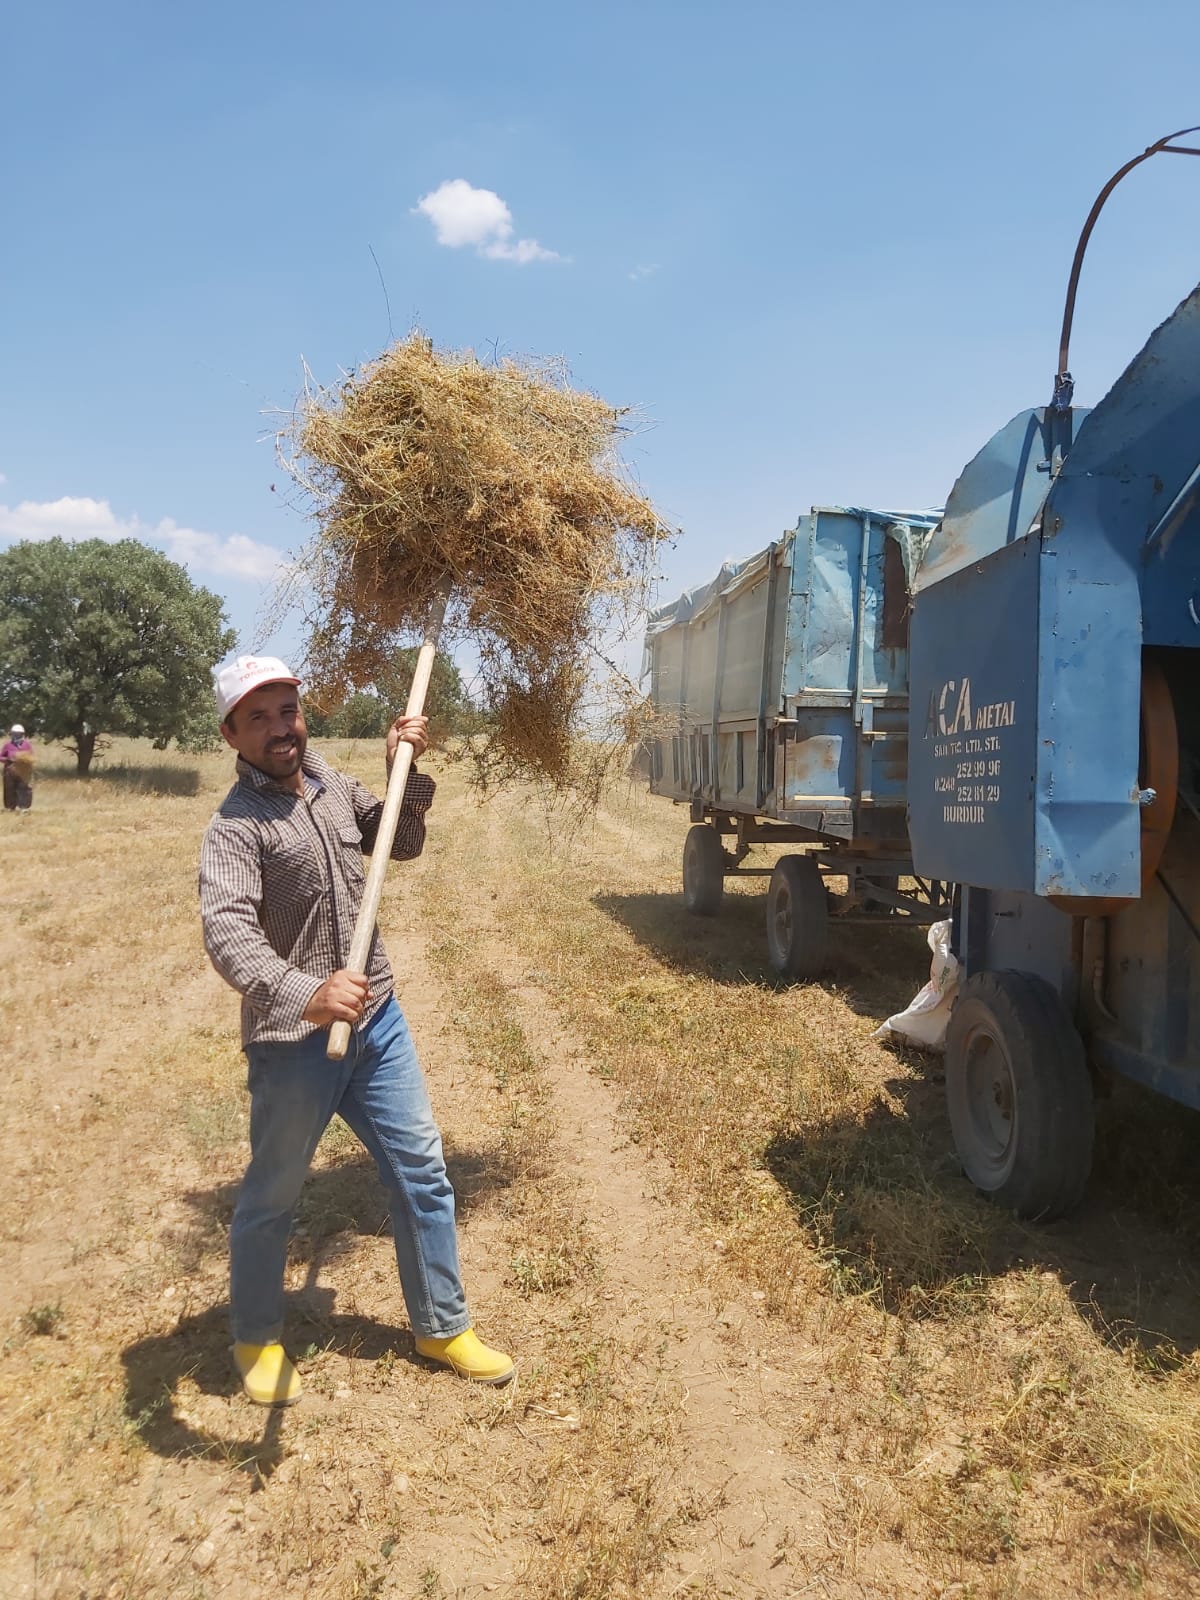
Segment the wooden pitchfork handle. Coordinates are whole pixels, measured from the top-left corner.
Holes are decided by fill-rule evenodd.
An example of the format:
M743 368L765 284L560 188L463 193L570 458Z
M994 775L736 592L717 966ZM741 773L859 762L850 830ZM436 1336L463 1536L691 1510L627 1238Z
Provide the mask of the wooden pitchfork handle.
M412 745L402 740L399 746L391 770L363 894L348 956L347 969L353 973L365 974L379 910L384 882L414 753ZM451 591L451 582L448 578L441 584L431 607L405 711L407 717L423 714L439 637ZM330 1027L327 1057L332 1060L343 1060L349 1045L352 1025L338 1019Z

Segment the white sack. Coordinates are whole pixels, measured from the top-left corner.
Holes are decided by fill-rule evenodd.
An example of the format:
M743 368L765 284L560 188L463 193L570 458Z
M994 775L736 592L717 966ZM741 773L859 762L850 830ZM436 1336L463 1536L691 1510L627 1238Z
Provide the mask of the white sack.
M958 982L958 963L950 948L950 921L941 921L929 926L928 943L932 953L930 978L904 1011L888 1018L871 1036L880 1039L894 1036L911 1045L936 1053L944 1052L946 1029Z

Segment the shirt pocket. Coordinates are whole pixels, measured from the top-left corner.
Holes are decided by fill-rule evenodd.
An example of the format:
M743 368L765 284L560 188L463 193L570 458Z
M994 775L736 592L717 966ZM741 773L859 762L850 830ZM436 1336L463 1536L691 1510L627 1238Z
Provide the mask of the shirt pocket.
M287 906L298 908L308 907L327 893L327 875L316 840L307 840L290 833L277 834L264 851L262 861L264 897L268 908L281 910Z
M365 869L361 835L355 822L338 821L335 831L341 854L343 868L348 882L352 885L361 885L365 883Z

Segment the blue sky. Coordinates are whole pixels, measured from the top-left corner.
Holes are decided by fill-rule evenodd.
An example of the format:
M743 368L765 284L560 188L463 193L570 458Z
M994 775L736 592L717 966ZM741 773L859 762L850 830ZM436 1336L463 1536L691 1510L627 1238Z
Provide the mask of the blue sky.
M1120 163L1164 133L1200 120L1200 9L1193 4L738 4L347 4L42 5L7 14L0 74L0 538L129 530L186 561L195 578L224 594L244 644L262 643L255 624L272 564L308 537L264 436L300 389L302 357L321 380L380 352L390 337L378 257L397 337L417 321L442 346L565 355L578 382L645 414L629 459L643 486L683 536L664 560L663 599L766 543L812 503L923 505L942 501L962 464L1016 410L1048 399L1070 254L1094 193ZM1084 271L1072 355L1081 403L1096 399L1200 275L1200 160L1159 156L1120 187L1101 221ZM496 201L450 190L450 207L419 203L455 179ZM273 641L290 652L300 636L291 623Z

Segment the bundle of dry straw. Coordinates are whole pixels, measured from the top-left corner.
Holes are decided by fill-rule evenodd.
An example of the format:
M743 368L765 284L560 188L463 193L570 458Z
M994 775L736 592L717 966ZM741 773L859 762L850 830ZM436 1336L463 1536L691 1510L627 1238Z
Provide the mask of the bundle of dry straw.
M328 698L373 683L390 664L398 644L422 627L435 592L448 574L453 582L449 629L472 638L481 660L489 730L475 752L486 778L534 775L560 786L572 782L572 751L594 638L643 604L661 521L625 476L616 448L629 414L569 386L562 363L511 360L484 365L470 353L443 353L416 333L331 390L309 387L281 443L284 462L310 498L319 533L302 564L318 598L309 647L310 678L318 695Z

